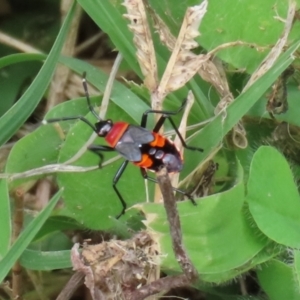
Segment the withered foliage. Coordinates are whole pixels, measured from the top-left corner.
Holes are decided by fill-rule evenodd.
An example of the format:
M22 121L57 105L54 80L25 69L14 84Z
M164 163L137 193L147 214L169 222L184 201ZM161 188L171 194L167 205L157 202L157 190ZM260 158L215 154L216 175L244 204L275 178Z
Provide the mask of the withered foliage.
M85 277L85 284L90 290L93 299L128 299L127 295L129 295L139 287L146 285L150 281L157 279L156 265L158 264L158 258L151 238L149 234L145 232L140 232L130 239L125 241L119 240L112 240L95 245L84 245L81 254L77 243L73 248L71 257L74 270L84 273Z

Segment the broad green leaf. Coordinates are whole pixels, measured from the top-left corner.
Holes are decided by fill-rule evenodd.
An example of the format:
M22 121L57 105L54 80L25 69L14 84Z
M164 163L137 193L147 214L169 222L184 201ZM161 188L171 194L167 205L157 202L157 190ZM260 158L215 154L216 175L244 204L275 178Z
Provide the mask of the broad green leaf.
M289 1L284 1L280 2L273 0L260 1L260 0L249 1L245 0L239 1L224 0L221 6L218 0L208 1L208 11L200 28L201 32L199 39L201 45L210 50L221 44L240 40L246 42L255 43L261 46L265 46L272 47L281 36L284 28L284 23L274 17L278 14L284 19L286 19ZM238 46L229 48L220 52L218 55L221 59L231 64L236 68L246 68L249 73L252 73L259 65L262 59L267 55L270 50L260 52L253 48L252 49L246 46ZM298 37L299 27L300 23L296 24L292 34L289 38L290 41Z
M246 264L266 246L267 240L262 238L257 235L257 230L250 225L248 221L243 208L244 202L244 188L241 165L239 165L238 181L233 188L225 192L202 198L197 201L197 207L192 207L191 203L187 201L177 203L181 222L184 247L195 266L201 275L212 274L217 274L214 278L217 282L218 273L222 273L233 269L241 267ZM166 219L165 210L162 204L146 204L140 204L135 206L144 212L146 219L145 224L151 231L159 245L163 269L170 272L179 271L179 267L173 253L169 230L169 225Z
M300 299L299 286L296 285L293 274L293 268L282 262L277 260L272 261L260 267L262 268L257 271L257 273L260 285L267 294L270 300L284 300L282 299L296 300Z
M24 123L34 110L38 104L46 90L55 69L56 63L58 59L66 36L69 30L69 28L74 12L76 1L73 6L66 17L66 18L56 40L44 64L35 79L30 86L14 106L1 117L0 122L0 129L1 133L0 140L0 145L4 144Z
M233 278L237 278L239 275L244 274L250 270L253 269L257 268L260 264L268 262L271 259L277 256L285 250L283 249L273 242L266 244L268 245L261 250L263 251L261 251L245 264L237 268L231 269L231 270L219 273L201 274L201 277L204 281L216 283L222 283L227 282L233 279Z
M264 146L259 148L254 155L250 168L250 173L247 188L248 192L247 199L251 213L260 230L267 236L278 243L283 244L287 246L300 248L300 200L297 187L294 180L290 167L285 159L275 148Z
M7 275L9 271L13 266L16 261L27 247L33 239L39 230L45 222L51 213L60 198L62 191L58 191L55 195L50 201L48 205L44 208L34 220L25 228L16 241L9 250L5 256L0 262L0 282L2 282Z

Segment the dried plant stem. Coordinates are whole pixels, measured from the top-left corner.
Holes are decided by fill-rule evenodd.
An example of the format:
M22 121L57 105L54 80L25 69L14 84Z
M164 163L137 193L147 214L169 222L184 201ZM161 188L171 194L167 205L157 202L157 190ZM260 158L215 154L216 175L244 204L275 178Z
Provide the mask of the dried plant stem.
M66 300L70 299L75 292L84 282L84 273L78 271L74 273L68 282L60 293L56 299L57 300Z
M19 173L8 174L6 173L0 174L0 179L3 178L7 179L11 181L23 178L29 178L38 175L42 175L55 173L59 172L63 173L65 172L69 172L73 173L76 172L80 173L87 172L99 169L99 166L83 167L74 166L62 164L51 164L53 165L48 165L38 168L23 172ZM121 158L121 157L122 156L118 155L106 161L102 164L103 167L112 163L117 160Z
M187 130L187 122L189 114L194 102L194 96L192 92L193 91L189 91L187 98L187 102L180 124L178 128L178 130L183 138L185 139ZM174 143L181 153L184 155L184 148L178 136L176 136L174 140ZM177 187L178 185L180 173L176 173L172 175L171 180L171 185Z
M268 49L269 49L269 47L259 46L258 44L254 43L250 43L242 41L234 41L232 42L228 42L220 45L215 48L206 54L207 55L210 57L214 56L217 52L221 51L221 50L237 46L245 46L250 48L254 48L258 51L264 51Z
M23 42L4 33L0 31L0 43L21 51L22 52L27 53L31 53L42 54L43 52Z
M129 295L127 296L126 294L126 299L131 300L142 300L149 296L159 293L162 291L172 289L170 288L175 288L184 287L190 284L190 282L187 277L183 274L182 275L165 277L157 280L136 290Z
M106 34L103 32L99 32L79 45L78 44L74 50L74 55L78 56L79 54L97 42Z
M40 211L41 210L46 206L49 201L51 197L51 187L52 185L50 180L46 178L44 178L38 182L38 184L36 188L36 197L37 201L36 206L36 210Z
M23 226L24 217L23 213L24 207L24 195L21 191L16 191L14 197L14 203L13 226L13 230L12 241L15 242L19 236L22 230ZM22 268L19 262L19 260L17 260L14 265L12 269L12 290L13 298L16 299L23 299L22 295L23 279L22 272Z
M156 175L157 177L158 184L161 190L164 202L166 212L170 228L170 232L172 240L174 252L175 256L183 271L185 275L191 283L198 279L198 273L195 267L194 267L185 250L182 243L182 237L180 221L172 186L166 169L164 166Z

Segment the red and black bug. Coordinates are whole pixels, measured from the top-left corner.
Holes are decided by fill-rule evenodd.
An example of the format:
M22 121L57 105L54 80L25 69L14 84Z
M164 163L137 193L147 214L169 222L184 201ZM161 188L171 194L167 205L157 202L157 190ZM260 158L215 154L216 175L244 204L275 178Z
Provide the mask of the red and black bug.
M129 162L131 162L140 168L142 176L148 180L157 183L156 179L148 176L147 170L156 172L164 165L169 173L180 172L183 166L183 159L180 152L170 140L158 133L167 118L180 139L183 147L192 150L203 151L203 149L186 145L184 140L171 117L177 114L183 109L186 104L185 99L177 111L146 110L142 116L140 126L134 125L124 122L117 122L113 123L111 119L101 120L91 104L86 81L84 75L83 80L83 85L88 105L90 110L99 121L93 124L83 116L78 116L50 119L44 123L50 123L78 119L84 122L93 129L99 137L104 137L109 146L103 145L91 145L87 148L97 154L100 158L99 167L104 159L102 152L117 151L125 160L119 168L114 177L112 185L122 205L122 211L117 215L117 219L124 214L127 207L126 202L116 186ZM155 113L162 114L152 132L146 129L148 114ZM188 197L195 206L196 204L192 197L184 191L176 188L172 188L176 191Z

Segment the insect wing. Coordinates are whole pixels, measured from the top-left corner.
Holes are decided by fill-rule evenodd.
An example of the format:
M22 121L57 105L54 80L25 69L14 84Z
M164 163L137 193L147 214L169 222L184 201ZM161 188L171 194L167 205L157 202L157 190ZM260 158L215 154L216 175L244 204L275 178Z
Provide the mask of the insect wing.
M146 129L138 126L130 125L126 131L124 133L115 147L116 150L125 158L130 161L134 161L136 162L141 161L142 157L142 154L140 148L142 144L147 144L153 141L154 137L152 133Z
M138 126L130 125L127 130L124 134L122 138L126 136L130 137L131 142L133 142L139 145L144 144L146 144L152 142L154 139L152 132L142 127Z
M139 147L136 143L132 143L119 141L114 149L118 151L119 155L120 154L126 159L130 161L139 161L142 159L142 155Z

